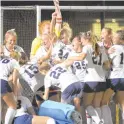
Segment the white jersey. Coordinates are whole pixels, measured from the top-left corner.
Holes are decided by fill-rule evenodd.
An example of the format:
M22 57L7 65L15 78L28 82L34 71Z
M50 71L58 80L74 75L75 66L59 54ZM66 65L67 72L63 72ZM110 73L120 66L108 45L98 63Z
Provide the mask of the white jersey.
M98 44L100 47L105 49L104 44L103 42L98 42Z
M77 82L79 82L79 80L74 74L69 71L68 70L63 64L63 63L56 65L50 69L48 73L46 75L44 81L45 88L48 88L53 85L54 86L56 86L60 88L62 93L70 84Z
M60 41L57 41L54 45L52 51L52 55L50 56L54 59L55 58L56 59L60 59L59 55L61 48L62 50L65 46L65 44Z
M44 46L40 46L40 47L37 51L35 55L31 61L33 61L37 62L37 60L41 58L46 55L47 55L47 51Z
M102 50L106 53L106 50L109 50L104 47L104 42L98 42L98 44ZM107 79L108 79L108 78L110 71L111 70L107 70L103 68L104 70L105 75ZM109 56L110 55L106 54L108 58L109 61Z
M72 45L67 45L63 48L62 55L62 59L65 60L67 59L71 52L74 52L73 48L72 50Z
M43 81L44 83L44 76L40 73L38 69L38 65L36 64L35 64L28 63L24 65L20 68L19 72L21 76L21 78L23 78L28 84L34 93L35 92L39 89L39 88L43 86L44 85Z
M28 114L27 109L31 107L32 107L32 105L30 101L27 97L22 96L18 96L17 100L18 104L17 102L17 108L15 117L21 116L27 114Z
M24 52L23 48L17 45L14 46L14 51L19 52ZM4 55L6 56L10 56L10 52L6 47L5 45L4 48Z
M115 52L109 55L110 59L111 57L112 63L112 67L109 78L111 79L116 78L122 78L122 74L124 79L124 72L123 74L124 70L124 46L122 45L114 45L111 47L115 49Z
M53 46L50 60L50 65L53 66L54 66L53 60L55 59L56 60L61 60L62 56L62 50L65 46L65 44L60 41L57 41Z
M102 66L105 60L106 61L108 60L107 56L103 50L102 48L101 50L101 54L99 56L95 57L93 47L92 49L92 45L87 45L85 46L84 46L82 51L87 55L86 58L86 59L88 63L87 69L87 73L84 79L85 82L91 82L93 81L104 82L106 81L105 76L104 70L103 70Z
M87 64L88 62L85 60L81 61L74 61L74 62L71 66L72 71L78 78L82 83L84 80L84 78L86 74L86 70ZM72 51L69 55L69 57L72 56L78 56L82 53L77 53L73 51L73 53Z
M4 80L8 81L8 78L13 71L15 69L19 70L20 67L17 61L14 59L7 57L6 57L1 60L0 61L0 79L4 79Z

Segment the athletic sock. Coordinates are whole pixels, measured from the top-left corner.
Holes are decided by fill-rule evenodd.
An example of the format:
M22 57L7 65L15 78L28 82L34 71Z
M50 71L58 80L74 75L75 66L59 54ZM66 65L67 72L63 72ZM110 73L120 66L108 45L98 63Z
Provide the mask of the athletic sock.
M86 118L87 124L92 124L92 119L90 115L88 113L86 109L85 113L86 111Z
M46 124L56 124L55 120L52 118L50 118L48 119Z
M112 120L111 111L108 105L104 105L101 107L102 113L102 118L105 124L113 124Z
M96 110L98 115L101 121L102 112L101 114L101 108L97 108L99 107L95 108L95 110Z
M16 113L16 110L12 108L8 108L5 116L5 124L12 124L12 122Z
M95 122L97 124L99 124L101 121L97 112L93 107L94 106L88 106L86 109L88 113Z
M75 121L74 122L74 124L82 124L82 118L81 114L77 111L73 111L71 114L71 120Z

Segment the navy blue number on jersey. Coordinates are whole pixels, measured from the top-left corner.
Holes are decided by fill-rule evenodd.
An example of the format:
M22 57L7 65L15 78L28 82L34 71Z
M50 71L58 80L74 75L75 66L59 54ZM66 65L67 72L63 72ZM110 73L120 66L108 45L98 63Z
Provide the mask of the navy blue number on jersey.
M21 107L21 100L17 100L17 109L20 109Z
M81 68L86 69L86 65L84 61L78 62L79 61L75 62L74 63L74 67L75 65L76 69L83 69Z
M60 48L58 55L61 60L63 55L63 50L61 49Z
M102 63L102 54L100 54L100 55L96 57L93 51L92 56L92 58L93 64L97 65L101 65ZM99 57L99 60L97 60L97 57Z
M120 60L120 64L124 64L124 53L121 53L120 55L121 59ZM113 71L112 67L111 70L112 71Z
M34 65L32 65L28 67L29 68L25 70L25 73L27 73L31 79L35 74L37 74L39 72L38 67Z
M120 54L121 58L120 64L123 64L124 62L124 53L122 53Z
M63 59L67 59L69 54L69 52L67 52L63 57Z
M7 63L11 61L8 59L2 59L2 63L6 64Z
M58 67L54 70L56 71L52 71L50 74L50 77L52 77L56 79L58 79L61 74L67 71L63 69L64 68Z

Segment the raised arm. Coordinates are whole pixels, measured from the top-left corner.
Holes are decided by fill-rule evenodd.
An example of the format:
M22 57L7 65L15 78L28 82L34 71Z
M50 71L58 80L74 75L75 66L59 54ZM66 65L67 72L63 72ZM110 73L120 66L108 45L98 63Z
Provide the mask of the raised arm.
M60 8L59 4L59 0L54 0L55 10L56 14L57 12L56 21L55 28L55 32L57 36L58 37L59 37L61 29L62 23L62 17Z
M56 20L57 14L58 13L54 12L52 14L52 19L50 25L50 32L51 34L54 33L55 29Z

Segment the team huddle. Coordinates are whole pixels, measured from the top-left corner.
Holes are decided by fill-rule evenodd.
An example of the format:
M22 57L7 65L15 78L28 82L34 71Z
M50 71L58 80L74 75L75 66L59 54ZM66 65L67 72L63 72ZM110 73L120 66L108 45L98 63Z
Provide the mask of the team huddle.
M21 123L30 124L54 124L56 123L54 119L50 117L40 116L37 115L33 108L31 100L22 94L25 90L24 82L30 90L29 95L33 95L32 96L36 101L38 108L43 100L48 100L51 93L54 92L60 93L60 102L67 104L71 104L75 106L76 110L81 114L81 107L82 102L85 110L86 116L86 120L87 124L113 124L112 118L111 111L109 107L109 103L113 95L115 96L114 102L120 106L122 117L122 124L124 124L124 57L124 30L122 29L118 30L114 33L112 33L112 29L107 27L103 28L101 32L101 37L100 42L92 31L82 32L72 38L72 30L67 22L62 22L62 17L61 12L59 6L59 1L55 0L54 3L55 7L55 11L52 15L52 19L50 22L49 20L39 23L39 30L40 36L35 38L32 43L30 56L30 60L22 48L16 45L17 37L16 31L12 29L7 31L5 34L5 38L4 43L0 47L0 70L1 98L6 104L8 108L2 121L6 124L23 124ZM40 88L41 94L36 95Z

